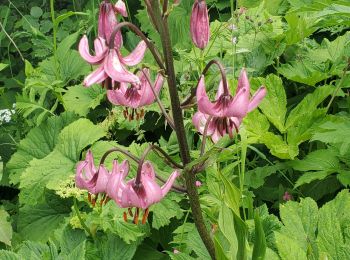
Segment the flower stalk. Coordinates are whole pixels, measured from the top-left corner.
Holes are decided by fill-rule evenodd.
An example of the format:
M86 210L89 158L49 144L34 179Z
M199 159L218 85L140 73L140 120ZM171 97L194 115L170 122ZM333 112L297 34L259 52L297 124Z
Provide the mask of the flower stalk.
M179 96L177 91L175 71L173 61L173 55L171 42L167 18L167 16L163 16L161 24L158 24L161 37L167 77L169 91L170 95L172 112L176 134L179 144L181 158L184 165L188 164L191 160L186 135L183 119L182 111ZM200 205L198 192L195 184L196 180L195 175L188 171L183 172L185 179L186 187L195 224L198 231L212 259L215 259L215 249L214 244L205 225ZM152 0L152 10L154 10L158 13L160 13L159 3L158 0Z

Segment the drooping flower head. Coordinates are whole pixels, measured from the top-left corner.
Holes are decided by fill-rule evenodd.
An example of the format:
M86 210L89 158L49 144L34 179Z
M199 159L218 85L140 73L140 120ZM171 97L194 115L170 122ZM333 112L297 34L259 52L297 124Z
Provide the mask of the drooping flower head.
M233 135L233 131L237 132L242 121L246 114L256 108L262 100L266 94L266 90L265 87L260 87L251 99L250 96L250 86L246 71L243 69L238 80L238 85L236 91L235 96L231 96L227 85L223 84L223 81L220 82L215 101L211 102L206 92L204 80L204 75L202 75L198 84L196 93L199 111L193 116L193 122L198 131L203 134L207 124L206 134L211 137L214 142L217 142L220 138L226 134Z
M206 47L209 41L210 33L209 22L208 11L207 6L205 0L195 0L194 4L192 8L192 12L190 20L190 28L191 36L192 40L196 47L203 49Z
M83 59L93 65L101 65L85 78L83 84L86 88L94 84L105 83L104 86L113 86L115 82L125 82L139 84L139 78L135 75L127 70L126 66L134 66L141 62L144 56L147 46L145 42L141 41L129 55L123 57L119 49L124 45L120 29L118 30L113 42L111 44L110 39L113 31L118 23L116 16L119 12L122 16L127 16L125 4L122 0L119 0L114 7L109 1L105 0L100 5L100 9L98 25L98 37L94 42L94 49L95 55L90 55L88 40L85 34L79 42L79 52ZM112 49L108 47L113 46Z
M119 207L124 208L133 208L133 207L145 209L158 202L169 192L175 180L179 175L179 171L174 171L170 176L166 183L161 187L157 184L154 169L151 163L147 161L142 165L141 173L140 184L135 183L136 177L126 182L125 179L129 171L129 165L126 160L121 164L115 161L114 162L112 173L107 186L107 195L114 200Z
M91 150L87 150L86 159L78 163L76 170L75 181L77 188L88 190L92 194L105 193L110 174L106 168L102 164L96 169L94 162L93 156Z
M150 74L149 69L143 68L138 74L140 84L131 83L129 87L127 83L121 83L119 87L115 89L107 91L107 96L110 102L115 105L125 106L130 108L135 109L151 104L155 101L155 96L152 90L153 87L157 95L159 93L164 81L163 77L159 72L154 83L150 82Z

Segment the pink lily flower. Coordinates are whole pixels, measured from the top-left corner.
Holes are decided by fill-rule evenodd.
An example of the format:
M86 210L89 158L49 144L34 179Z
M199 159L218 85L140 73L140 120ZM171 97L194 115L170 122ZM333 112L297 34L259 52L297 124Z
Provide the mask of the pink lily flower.
M93 157L91 150L89 150L86 155L85 161L80 162L77 166L75 180L76 185L78 188L88 190L92 194L105 193L110 174L106 168L102 165L99 166L98 170L96 170Z
M115 105L119 105L133 108L135 109L152 103L156 100L152 90L151 86L148 80L150 78L150 74L149 69L144 68L139 73L139 80L140 84L133 84L133 82L129 88L127 83L121 83L119 88L112 90L107 90L107 96L110 102ZM164 81L163 77L159 72L157 77L153 86L152 86L155 90L157 94L159 93ZM144 75L146 73L147 77Z
M123 16L127 15L125 4L122 0L119 0L114 7L109 1L106 0L101 2L98 26L98 38L94 40L95 55L90 55L88 40L85 34L80 41L79 46L79 52L83 59L93 65L101 65L85 78L83 84L86 88L94 84L99 84L109 79L112 81L139 84L139 78L135 75L127 70L126 66L134 66L141 62L144 56L147 46L145 42L141 41L133 51L128 56L124 57L121 55L120 48L122 47L123 43L122 35L120 29L117 33L114 42L114 49L109 49L108 47L111 35L115 27L118 23L115 12L122 14Z
M246 71L243 69L239 78L235 96L233 97L229 92L228 86L224 86L221 80L216 96L216 100L212 103L208 97L205 89L204 76L202 75L198 84L197 93L198 111L194 116L192 121L199 132L203 134L204 132L205 125L208 124L207 131L207 135L210 136L215 144L223 135L228 134L232 137L234 131L238 132L239 127L246 114L256 108L260 103L266 94L266 87L260 87L256 92L252 98L250 98L250 86ZM206 122L210 119L209 123Z
M193 42L198 48L203 49L206 47L209 41L210 33L209 22L208 11L207 6L205 0L195 0L194 4L192 8L192 12L190 20L190 27L191 37Z
M110 49L105 45L105 41L101 38L97 38L95 41L95 56L91 55L89 51L89 47L87 37L84 35L79 44L79 50L80 54L84 60L91 64L99 64L100 66L85 78L83 84L86 87L103 82L108 78L110 78L114 81L119 82L127 82L137 84L141 83L140 82L139 78L135 75L127 70L125 66L133 66L141 62L144 56L147 46L145 42L141 41L133 51L127 56L123 57L119 50L114 49Z
M107 195L114 200L116 204L122 208L131 208L133 207L145 209L158 202L169 192L175 180L179 175L179 171L174 171L170 176L166 183L161 187L156 183L154 169L150 162L146 161L142 166L141 173L141 182L138 188L135 183L135 177L126 183L125 179L129 171L129 165L127 161L124 161L120 166L115 160L114 163L111 177L107 185Z

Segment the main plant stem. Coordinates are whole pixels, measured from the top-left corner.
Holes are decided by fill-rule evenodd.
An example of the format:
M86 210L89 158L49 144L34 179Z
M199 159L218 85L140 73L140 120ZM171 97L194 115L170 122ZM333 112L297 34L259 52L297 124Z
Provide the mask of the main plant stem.
M173 61L173 56L167 18L163 17L160 30L165 61L166 65L167 79L171 101L171 105L177 138L179 143L180 152L183 164L186 165L191 161L183 119L182 111L176 85L176 79ZM187 191L194 221L197 229L212 259L215 259L215 248L213 242L205 225L199 200L199 196L195 184L195 175L188 171L184 173Z

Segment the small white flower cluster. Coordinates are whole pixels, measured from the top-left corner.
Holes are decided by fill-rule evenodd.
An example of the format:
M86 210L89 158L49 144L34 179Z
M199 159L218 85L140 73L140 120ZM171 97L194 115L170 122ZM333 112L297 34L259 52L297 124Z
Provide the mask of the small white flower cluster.
M15 108L16 104L13 104L13 109L4 109L0 110L0 125L2 125L4 123L9 123L11 120L12 115L15 114Z

